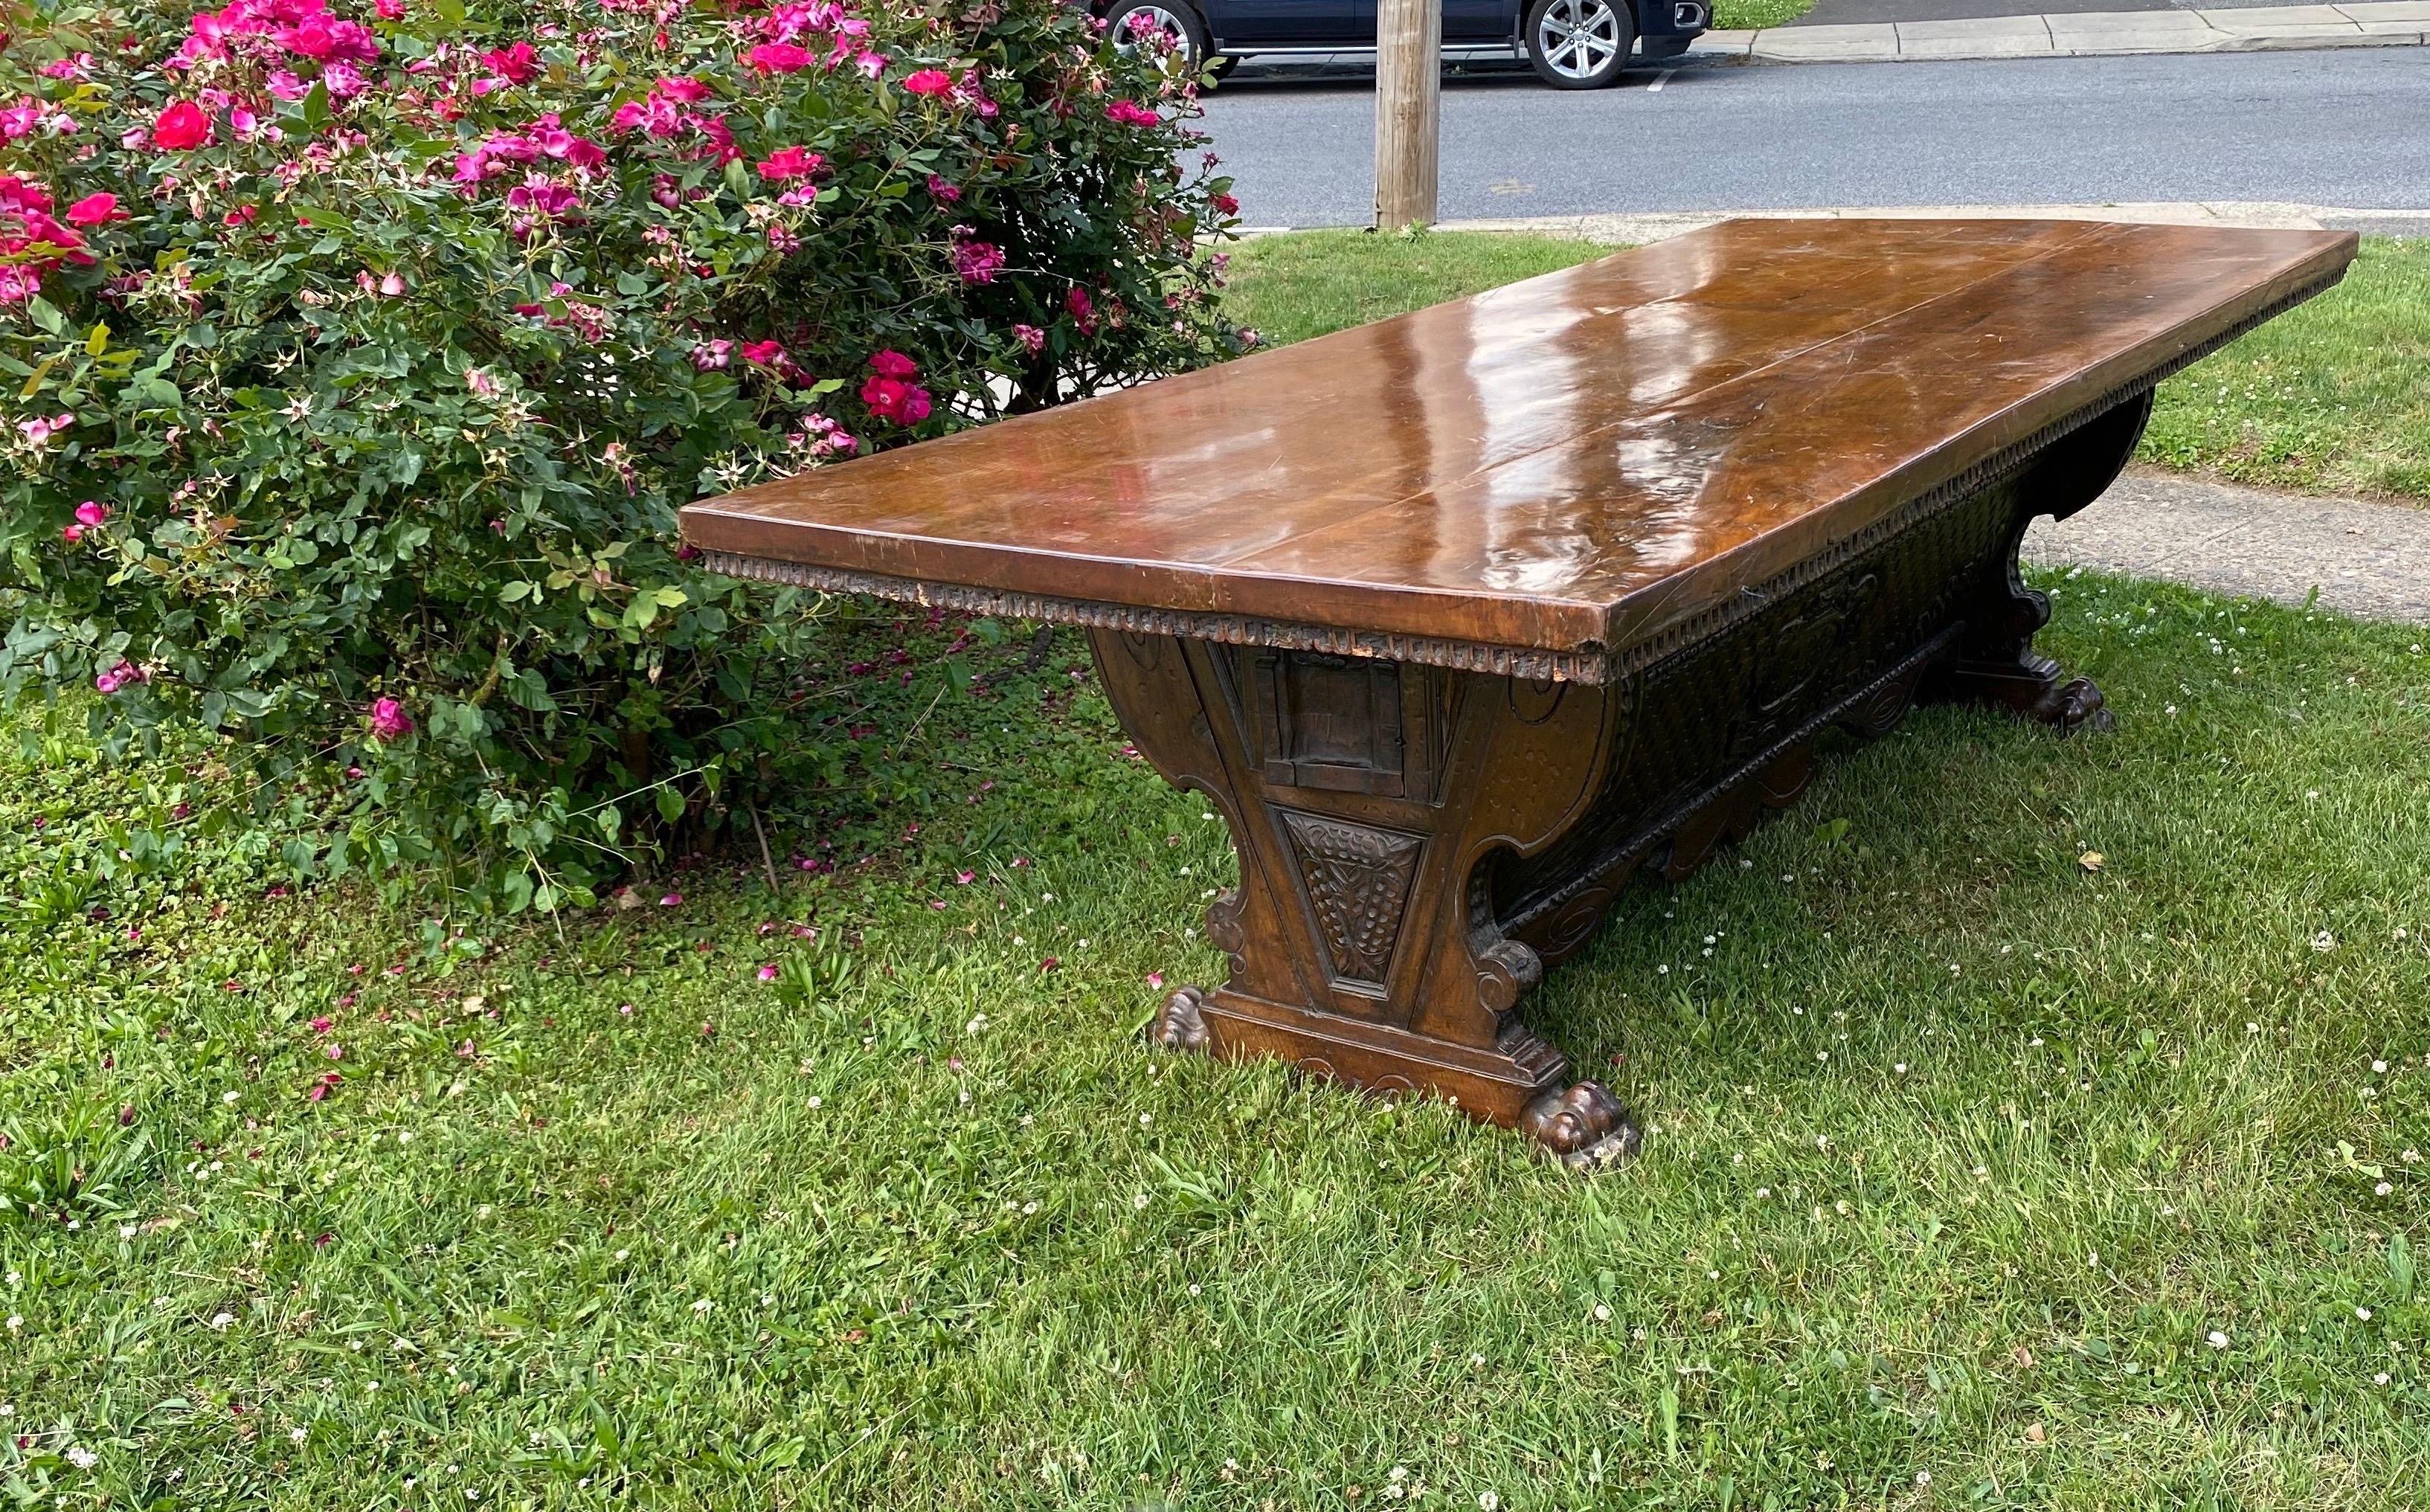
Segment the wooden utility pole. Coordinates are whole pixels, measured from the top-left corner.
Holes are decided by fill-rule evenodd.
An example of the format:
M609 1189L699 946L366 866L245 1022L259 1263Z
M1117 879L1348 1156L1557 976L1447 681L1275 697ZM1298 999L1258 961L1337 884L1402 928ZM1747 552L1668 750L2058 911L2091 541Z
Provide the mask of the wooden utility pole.
M1378 35L1375 149L1375 228L1394 231L1414 223L1434 224L1438 208L1440 22L1442 0L1377 0Z

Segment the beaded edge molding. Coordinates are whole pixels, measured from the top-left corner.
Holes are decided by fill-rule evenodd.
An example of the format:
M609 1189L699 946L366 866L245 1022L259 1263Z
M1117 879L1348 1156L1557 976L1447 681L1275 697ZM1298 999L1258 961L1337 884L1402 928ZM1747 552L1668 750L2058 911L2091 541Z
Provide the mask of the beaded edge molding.
M1217 613L1161 609L911 579L712 551L703 552L703 565L723 574L834 592L848 592L957 611L1119 630L1129 633L1401 661L1514 677L1600 685L1606 678L1608 659L1599 652L1570 653L1343 629Z
M1155 608L905 578L707 549L702 563L720 574L973 613L1203 640L1407 662L1496 675L1601 686L1611 680L1615 660L1601 648L1568 652L1355 630L1218 613ZM1618 670L1624 677L1709 638L1850 557L1908 530L2022 469L2047 447L2273 318L2341 281L2342 269L2271 303L2126 385L1958 473L1831 547L1703 612L1669 625L1626 648Z

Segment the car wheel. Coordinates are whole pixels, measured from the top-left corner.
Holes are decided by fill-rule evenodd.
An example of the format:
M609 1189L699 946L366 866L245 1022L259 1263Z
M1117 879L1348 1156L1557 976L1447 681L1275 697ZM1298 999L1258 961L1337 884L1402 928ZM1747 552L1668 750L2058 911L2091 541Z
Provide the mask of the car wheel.
M1627 0L1534 0L1527 13L1523 33L1531 64L1541 80L1556 89L1601 89L1616 82L1627 62L1636 40L1633 19Z
M1187 68L1196 72L1205 58L1207 44L1207 33L1194 9L1181 0L1119 0L1107 10L1108 33L1118 49L1127 52L1136 50L1148 30L1161 31L1173 39Z

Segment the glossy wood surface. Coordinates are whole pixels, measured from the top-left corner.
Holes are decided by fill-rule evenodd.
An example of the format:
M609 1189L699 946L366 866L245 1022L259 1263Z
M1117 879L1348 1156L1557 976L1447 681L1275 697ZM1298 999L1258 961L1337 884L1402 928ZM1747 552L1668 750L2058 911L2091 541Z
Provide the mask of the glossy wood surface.
M934 583L1552 651L1620 650L1778 573L2071 415L2122 394L2271 310L2336 280L2356 251L2353 234L2028 221L1741 221L1333 336L696 504L681 511L686 540L710 551Z

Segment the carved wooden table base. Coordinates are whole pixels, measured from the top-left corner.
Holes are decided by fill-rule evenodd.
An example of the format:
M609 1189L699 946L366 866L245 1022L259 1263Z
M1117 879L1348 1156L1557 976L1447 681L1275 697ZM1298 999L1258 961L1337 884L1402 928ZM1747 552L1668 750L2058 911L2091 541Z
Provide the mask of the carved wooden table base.
M1917 699L1977 701L2069 731L2110 723L2098 690L2031 649L2050 606L2018 576L2016 548L2034 515L2072 513L2106 487L2132 450L2150 407L2147 390L1906 511L1892 528L1750 594L1644 666L1615 665L1599 686L1105 628L1090 632L1104 688L1139 748L1171 782L1204 792L1230 823L1241 879L1207 910L1207 935L1231 960L1225 983L1173 992L1151 1030L1166 1048L1287 1058L1307 1071L1384 1092L1436 1092L1477 1118L1518 1128L1572 1165L1601 1164L1635 1152L1640 1134L1611 1092L1592 1081L1572 1082L1567 1059L1515 1013L1547 969L1584 945L1622 888L1647 868L1676 880L1805 789L1816 737L1836 725L1871 738L1888 733Z

